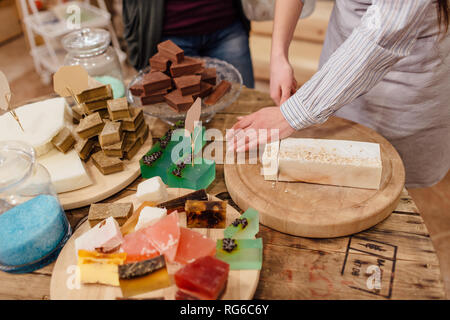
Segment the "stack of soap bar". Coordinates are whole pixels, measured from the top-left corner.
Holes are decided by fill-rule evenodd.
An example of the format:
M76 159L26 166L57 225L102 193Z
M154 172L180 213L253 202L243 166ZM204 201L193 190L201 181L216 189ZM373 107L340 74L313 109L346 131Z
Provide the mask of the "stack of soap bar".
M148 206L145 206L140 212L139 216L138 221L135 227L135 230L137 230L150 226L154 224L166 216L167 216L167 210L164 208L160 208Z
M199 258L206 256L214 256L216 251L216 242L197 232L186 228L180 228L180 238L176 256L175 261L181 264L187 264L192 262Z
M144 229L146 234L154 246L160 253L164 255L169 262L173 262L175 258L179 242L180 235L180 231L179 218L178 212L173 212L173 213L165 217L151 226Z
M182 62L184 58L184 51L179 47L172 41L171 40L167 40L162 42L157 45L158 52L161 57L164 57L171 61L171 62L176 63Z
M77 253L80 250L92 251L96 251L104 253L112 252L118 249L122 243L123 239L119 226L117 222L113 217L109 217L86 232L80 236L75 240L75 249Z
M141 108L136 108L130 107L130 112L131 116L122 120L122 129L125 131L132 131L130 132L136 131L140 124L141 125L145 120L144 121L143 109Z
M73 147L75 143L75 139L72 134L70 130L66 127L63 127L55 137L51 140L54 146L61 152L65 153L71 149Z
M170 60L162 54L158 52L154 56L149 59L149 62L151 67L151 71L158 71L163 72L167 71L168 65L169 67L169 62ZM132 91L133 95L141 95L136 93ZM131 92L131 87L130 90Z
M281 141L278 157L278 181L303 181L313 183L373 189L378 189L380 185L382 169L382 165L379 144L355 141L316 139L301 139L289 138Z
M229 264L231 270L236 270L253 269L260 270L262 266L262 262L263 246L261 238L253 239L237 239L223 238L225 239L217 240L216 257L217 258Z
M197 190L200 189L206 189L215 179L215 161L202 158L198 158L194 160L194 165L191 164L190 155L177 162L177 164L172 164L167 171L167 186L174 188L184 188Z
M121 97L123 98L119 98L107 101L107 109L111 120L118 120L125 119L131 117L131 115L126 97Z
M185 75L193 74L198 71L202 68L202 61L194 58L189 57L185 57L182 62L173 63L170 67L170 72L173 78L178 77Z
M124 139L124 135L122 135L122 139L120 141L110 145L104 146L103 145L102 149L105 155L109 157L122 158L124 155L125 145L126 143Z
M61 207L56 197L48 195L40 195L34 198L16 206L1 214L0 215L0 264L11 266L15 266L33 263L47 255L59 245L68 231L68 227L64 212Z
M97 112L96 112L91 114L80 120L80 122L77 128L76 129L76 133L83 139L87 139L91 138L100 134L105 124L104 123L99 113Z
M138 184L137 188L136 197L141 201L145 201L162 202L167 200L168 196L166 186L158 175L142 182Z
M163 73L158 71L154 72L151 72L144 75L143 80L144 95L149 95L155 92L159 91L163 89L167 89L171 88L172 84L170 77Z
M229 272L229 265L211 256L206 256L198 259L193 262L186 265L175 273L175 282L181 294L177 294L178 297L185 296L189 296L193 299L210 300L217 300L225 290Z
M235 219L224 231L224 238L243 239L253 239L259 231L259 215L257 210L250 208L242 214L240 218Z
M113 97L112 89L110 85L104 85L106 86L102 86L86 90L77 95L77 99L79 103L87 103L95 101L105 100L112 99Z
M64 154L55 149L54 149L46 154L38 158L38 162L46 168L50 175L52 183L57 193L67 192L83 188L92 184L92 180L87 173L83 164L75 150L71 150Z
M96 283L114 286L119 286L119 276L118 267L123 264L126 258L126 253L106 254L86 251L81 249L78 253L78 261L77 265L79 268L81 283L94 284Z
M105 219L112 217L118 222L119 226L123 225L133 212L133 203L97 203L91 205L88 216L88 220L91 227L96 225Z
M200 84L201 76L199 75L188 75L184 76L178 77L173 80L177 89L179 89L182 95L184 96L195 93L200 91Z
M119 266L119 273L120 285L123 297L129 297L137 295L159 289L169 287L171 284L170 278L166 266L165 261L163 256L159 256L148 260L130 263Z
M226 218L226 213L227 201L207 201L187 200L185 205L185 209L187 221L187 228L225 228Z
M106 121L104 126L103 129L99 135L99 142L102 148L122 141L122 131L121 124L120 122Z
M160 255L160 253L155 247L150 240L146 232L146 228L139 230L135 232L130 233L124 236L124 240L121 247L121 252L128 253L126 263L146 260L154 257Z
M187 200L194 200L203 201L208 200L208 196L205 189L200 189L177 198L158 204L158 207L162 208L166 208L168 213L170 213L174 211L184 211L185 207L185 204Z

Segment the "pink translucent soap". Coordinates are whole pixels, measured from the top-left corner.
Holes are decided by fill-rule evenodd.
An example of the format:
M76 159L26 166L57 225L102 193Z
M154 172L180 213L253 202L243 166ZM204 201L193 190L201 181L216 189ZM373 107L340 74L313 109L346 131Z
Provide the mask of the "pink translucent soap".
M179 242L176 256L175 261L181 264L186 264L190 263L199 258L206 256L214 256L216 252L216 242L197 232L187 228L182 227L180 230L180 238Z
M159 252L165 256L168 261L173 262L175 259L179 242L180 236L179 216L177 211L176 211L165 217L153 225L143 229L146 234L153 245Z
M122 251L127 253L127 257L125 263L137 262L150 259L159 255L160 255L159 251L156 249L150 240L144 229L141 229L137 231L126 235L122 244L121 249Z

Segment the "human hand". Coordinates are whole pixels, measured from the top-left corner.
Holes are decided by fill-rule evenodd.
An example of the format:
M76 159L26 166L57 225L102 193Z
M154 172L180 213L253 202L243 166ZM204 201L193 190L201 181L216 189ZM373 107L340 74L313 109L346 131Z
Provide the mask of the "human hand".
M239 121L231 128L233 130L227 130L227 141L236 141L232 145L232 150L236 150L238 152L242 152L256 147L258 144L270 142L270 138L273 134L270 130L279 130L278 139L282 139L291 135L296 131L290 125L284 117L279 107L276 106L270 107L263 108L252 114L238 118ZM263 137L259 135L259 129L267 129L267 135Z
M286 101L290 96L296 92L297 88L297 84L292 67L286 59L282 57L272 57L270 67L270 95L274 102L278 105L280 105Z

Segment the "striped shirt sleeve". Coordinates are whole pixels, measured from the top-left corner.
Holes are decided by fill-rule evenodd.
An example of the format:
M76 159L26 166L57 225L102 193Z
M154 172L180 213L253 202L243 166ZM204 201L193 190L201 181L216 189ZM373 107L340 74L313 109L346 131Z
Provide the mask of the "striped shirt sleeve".
M320 70L293 95L281 105L281 110L285 118L293 128L298 130L327 120L329 116L342 107L368 91L377 84L395 63L409 54L416 40L419 27L424 19L430 0L375 0L363 16L359 25L344 42L330 57Z

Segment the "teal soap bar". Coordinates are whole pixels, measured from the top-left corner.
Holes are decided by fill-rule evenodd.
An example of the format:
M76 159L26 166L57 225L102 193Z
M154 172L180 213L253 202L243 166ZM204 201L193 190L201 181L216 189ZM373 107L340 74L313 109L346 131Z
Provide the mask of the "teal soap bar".
M64 212L61 207L56 197L48 195L40 195L34 198L16 206L0 215L0 263L9 266L15 266L32 263L44 257L57 247L66 234L68 227Z
M202 189L206 189L215 179L216 170L215 165L215 161L198 157L194 161L194 165L192 165L190 154L189 156L185 157L176 164L172 164L167 171L167 185L172 188L183 188L197 190Z
M216 251L216 258L217 258L229 264L230 266L230 270L260 270L262 267L263 247L262 238L252 239L235 239L225 238L217 240ZM231 252L224 250L224 241L230 241L234 241L235 247Z
M229 225L224 231L224 238L243 239L254 239L256 235L259 231L259 212L252 208L250 208L242 214L240 218L238 218Z

